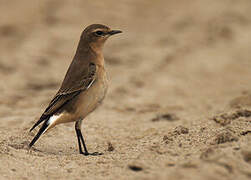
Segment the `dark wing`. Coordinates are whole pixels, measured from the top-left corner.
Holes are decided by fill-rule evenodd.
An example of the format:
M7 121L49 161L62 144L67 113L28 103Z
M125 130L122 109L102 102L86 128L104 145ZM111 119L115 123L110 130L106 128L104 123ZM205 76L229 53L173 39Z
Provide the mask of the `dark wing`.
M71 78L76 80L72 82L70 82L70 86L64 86L64 82L58 93L57 93L48 106L40 118L34 125L30 130L31 131L36 127L42 122L49 119L52 115L56 113L64 106L75 97L79 95L81 92L86 90L92 85L96 78L96 66L94 63L90 63L88 67L84 70L82 70L82 76L80 75L76 75L80 77L72 77L74 78Z

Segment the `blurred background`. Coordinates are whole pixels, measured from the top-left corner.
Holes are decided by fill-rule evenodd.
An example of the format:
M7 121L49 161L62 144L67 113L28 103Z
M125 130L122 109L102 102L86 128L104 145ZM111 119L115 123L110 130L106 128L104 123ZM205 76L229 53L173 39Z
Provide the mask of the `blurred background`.
M83 178L98 179L105 176L109 179L228 179L235 178L248 180L251 176L251 139L250 135L251 97L251 46L251 0L208 0L180 1L162 0L123 0L119 1L111 0L102 1L94 0L48 0L38 1L0 0L0 146L0 177L7 179L39 179L68 178L79 179ZM123 33L109 39L104 49L106 65L110 79L110 87L104 104L84 122L83 129L90 151L102 151L106 155L99 157L79 157L73 124L67 124L55 128L37 142L34 153L27 153L26 145L34 134L28 134L29 127L35 122L56 92L74 55L81 33L85 27L94 23L102 23L114 29L121 29Z

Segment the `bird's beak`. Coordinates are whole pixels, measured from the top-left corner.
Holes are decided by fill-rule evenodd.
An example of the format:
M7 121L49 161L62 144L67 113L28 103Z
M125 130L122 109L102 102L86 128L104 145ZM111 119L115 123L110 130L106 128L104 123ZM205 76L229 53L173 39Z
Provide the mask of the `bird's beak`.
M112 30L107 33L110 35L114 35L115 34L122 33L122 31L118 30Z

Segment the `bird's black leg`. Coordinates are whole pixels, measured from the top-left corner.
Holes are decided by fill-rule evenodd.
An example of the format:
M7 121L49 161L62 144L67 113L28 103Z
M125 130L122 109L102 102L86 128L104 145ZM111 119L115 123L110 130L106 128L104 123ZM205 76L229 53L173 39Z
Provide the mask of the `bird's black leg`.
M89 153L86 147L81 131L81 122L80 120L76 122L75 125L75 129L78 141L79 151L80 154L89 155ZM82 151L82 147L81 142L83 143L84 149L85 152Z
M85 143L81 130L81 121L77 121L75 124L75 130L77 135L79 148L79 153L84 155L86 156L91 155L95 155L93 156L98 155L102 155L102 153L95 152L93 153L89 153L85 144ZM84 152L82 151L81 142L82 142L84 148Z
M76 127L75 129L78 141L79 150L80 154L83 154L83 151L82 150L80 138L79 131Z

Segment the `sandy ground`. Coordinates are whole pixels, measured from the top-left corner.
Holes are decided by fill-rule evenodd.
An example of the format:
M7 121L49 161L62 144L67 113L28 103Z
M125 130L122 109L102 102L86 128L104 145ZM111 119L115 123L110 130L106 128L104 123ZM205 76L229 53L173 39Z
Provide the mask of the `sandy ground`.
M0 93L0 179L153 179L194 180L201 179L212 180L251 179L251 37L251 0L221 0L189 1L185 0L175 1L139 1L129 0L117 1L113 0L101 1L96 0L82 1L50 0L38 1L0 0ZM78 148L73 123L58 126L40 138L31 151L27 151L27 145L35 133L28 133L29 129L42 113L59 86L75 52L81 31L88 25L94 23L106 24L115 29L121 29L125 33L109 39L104 50L106 64L110 78L109 92L102 106L84 120L82 129L90 152L99 151L105 155L86 157L78 154Z

